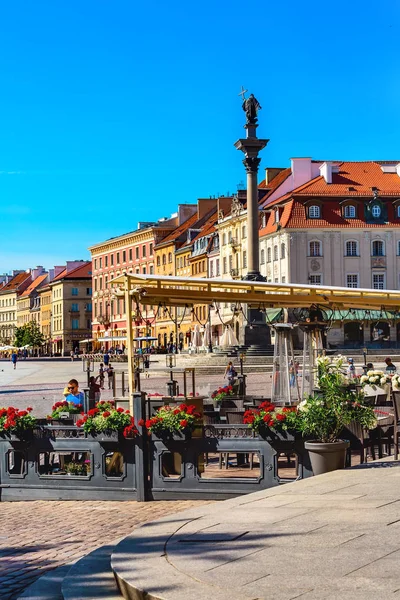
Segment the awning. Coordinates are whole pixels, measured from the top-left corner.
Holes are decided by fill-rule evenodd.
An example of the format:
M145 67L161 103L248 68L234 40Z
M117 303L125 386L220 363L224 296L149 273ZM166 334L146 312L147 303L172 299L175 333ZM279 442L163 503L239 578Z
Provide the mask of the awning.
M58 337L51 340L53 342L57 342L62 341L62 337Z
M93 341L104 342L125 341L127 340L126 336L109 336L105 337L100 337Z
M90 338L91 339L87 339L79 341L79 344L90 343L94 341L94 339Z

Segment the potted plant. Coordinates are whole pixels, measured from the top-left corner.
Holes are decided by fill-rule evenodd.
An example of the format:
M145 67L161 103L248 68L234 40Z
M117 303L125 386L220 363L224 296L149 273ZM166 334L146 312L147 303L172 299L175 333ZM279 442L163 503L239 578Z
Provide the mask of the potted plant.
M68 475L71 475L86 476L91 473L90 472L90 461L85 461L85 463L75 462L76 461L72 461L66 464L65 465L65 470Z
M285 432L291 431L292 435L296 433L297 407L279 407L268 401L263 401L257 409L250 409L245 412L243 422L249 426L252 430L263 438L270 437L286 437Z
M378 387L382 388L386 385L390 383L392 379L392 377L385 373L381 370L369 370L367 374L360 377L360 383L363 388L367 386L372 387L375 391Z
M391 379L392 389L395 391L400 391L400 375L398 374L394 374Z
M82 414L83 406L82 404L76 404L65 400L57 402L53 405L51 415L46 416L48 421L62 421L63 414L64 416L65 414L67 419L77 419L76 415Z
M233 388L231 385L226 385L228 386L221 387L214 391L211 396L212 400L213 400L218 403L219 402L228 397L234 395Z
M178 438L186 437L190 437L193 430L198 423L200 416L194 405L188 405L183 403L177 406L164 406L157 409L155 415L150 419L138 421L140 426L145 426L150 434L154 434L159 437L174 437Z
M340 438L343 429L351 423L355 422L368 429L376 427L376 417L372 407L363 404L363 396L350 391L345 377L341 370L343 361L336 359L328 362L324 356L323 360L317 359L318 375L318 393L303 400L298 406L296 426L305 436L316 438L305 442L305 447L309 452L314 475L338 469L344 468L346 451L350 443Z
M12 407L0 408L0 434L3 438L14 439L24 439L28 438L32 435L34 427L36 426L36 418L31 415L32 407L28 407L26 410L22 410Z
M104 411L96 406L86 414L82 414L81 418L76 423L76 425L83 428L86 433L100 441L107 441L118 440L119 435L122 433L124 438L133 438L139 433L135 426L134 419L130 414L129 410L125 410L122 408L113 409Z

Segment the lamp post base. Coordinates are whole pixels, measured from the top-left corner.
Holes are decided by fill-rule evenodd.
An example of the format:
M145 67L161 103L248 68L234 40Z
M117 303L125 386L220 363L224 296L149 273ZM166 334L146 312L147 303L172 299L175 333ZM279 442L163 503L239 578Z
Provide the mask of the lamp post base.
M248 272L243 278L244 281L258 281L262 282L266 281L266 278L258 272Z

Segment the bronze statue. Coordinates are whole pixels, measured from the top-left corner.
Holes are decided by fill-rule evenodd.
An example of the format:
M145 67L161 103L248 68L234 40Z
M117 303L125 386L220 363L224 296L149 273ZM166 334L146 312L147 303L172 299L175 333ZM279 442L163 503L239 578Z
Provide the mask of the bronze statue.
M249 98L243 100L242 109L246 112L247 124L254 124L258 121L257 116L258 111L262 108L261 106L253 94L250 94Z

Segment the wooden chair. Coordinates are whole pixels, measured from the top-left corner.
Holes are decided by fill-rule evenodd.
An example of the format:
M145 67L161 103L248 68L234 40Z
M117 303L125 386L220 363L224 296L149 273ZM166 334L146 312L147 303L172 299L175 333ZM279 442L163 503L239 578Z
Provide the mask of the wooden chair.
M243 424L243 420L245 411L243 410L237 409L235 410L227 409L225 413L226 418L227 420L227 424Z
M219 412L213 411L204 411L203 414L203 421L204 425L208 425L219 424L220 422L220 416Z

